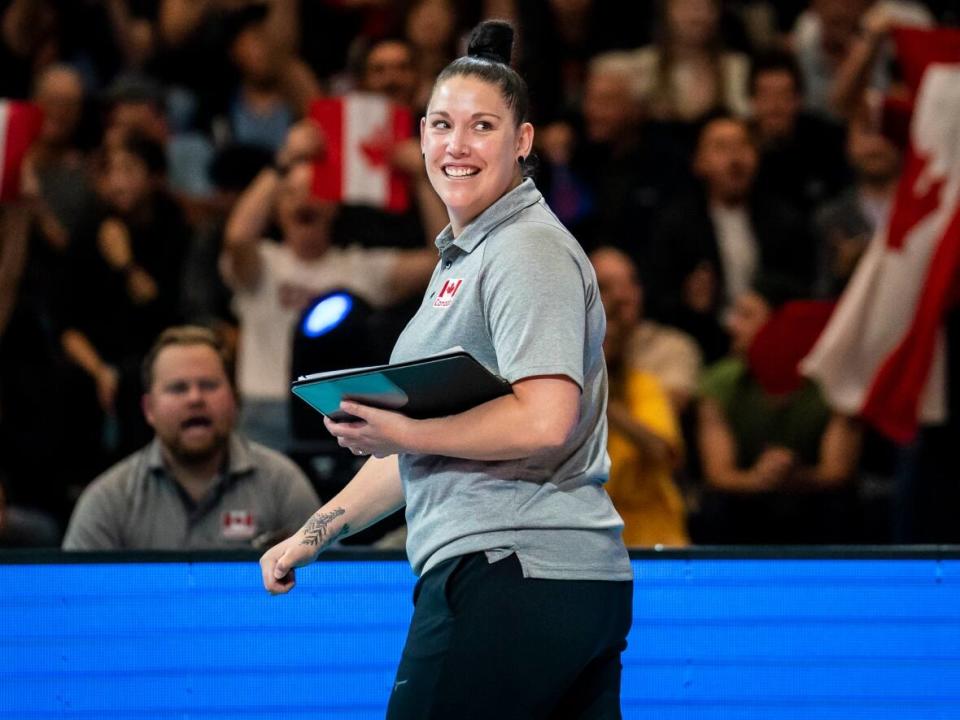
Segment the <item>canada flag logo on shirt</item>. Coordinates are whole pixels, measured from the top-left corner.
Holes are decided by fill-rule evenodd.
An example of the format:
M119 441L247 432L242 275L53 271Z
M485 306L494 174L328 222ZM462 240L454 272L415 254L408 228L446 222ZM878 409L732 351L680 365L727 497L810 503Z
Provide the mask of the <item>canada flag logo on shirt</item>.
M443 284L433 303L433 307L438 308L445 308L450 306L453 302L462 284L463 279L446 279Z
M256 533L257 528L255 518L252 512L245 510L227 510L222 513L221 522L221 528L223 537L228 539L245 540L252 539Z

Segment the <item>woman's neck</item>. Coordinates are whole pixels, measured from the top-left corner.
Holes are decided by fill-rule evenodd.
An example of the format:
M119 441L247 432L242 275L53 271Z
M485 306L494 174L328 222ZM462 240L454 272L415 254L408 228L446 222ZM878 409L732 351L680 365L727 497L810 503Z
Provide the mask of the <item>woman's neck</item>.
M452 234L454 238L458 237L471 223L502 197L514 190L521 185L525 177L520 173L517 174L505 190L489 205L465 219L458 217L456 213L448 208L448 217L450 221Z

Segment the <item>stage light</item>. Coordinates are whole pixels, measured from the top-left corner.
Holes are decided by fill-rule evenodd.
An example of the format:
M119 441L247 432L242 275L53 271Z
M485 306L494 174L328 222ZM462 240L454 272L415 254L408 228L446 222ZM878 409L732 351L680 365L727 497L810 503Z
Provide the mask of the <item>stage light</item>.
M351 311L354 305L353 297L344 292L338 292L318 299L304 314L301 325L301 331L304 336L311 338L317 338L335 329L347 316Z
M292 350L291 379L314 373L375 364L382 360L374 355L371 345L371 331L370 327L371 307L360 298L343 289L337 289L317 297L306 306L300 317L295 330ZM299 400L291 398L291 429L295 444L314 441L326 442L330 437L322 423L322 417Z

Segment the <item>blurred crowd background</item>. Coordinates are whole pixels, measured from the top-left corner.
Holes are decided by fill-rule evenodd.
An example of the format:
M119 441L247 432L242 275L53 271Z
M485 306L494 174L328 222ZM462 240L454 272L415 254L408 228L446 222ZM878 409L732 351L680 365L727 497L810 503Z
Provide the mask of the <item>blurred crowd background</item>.
M185 322L213 329L236 358L241 432L295 459L323 498L347 479L354 466L289 399L289 381L299 372L386 361L391 343L416 307L437 257L432 242L447 220L424 175L417 139L390 145L385 162L408 179L412 201L406 212L315 200L310 193L309 160L323 153L328 140L308 119L312 100L355 92L377 93L421 116L437 72L463 51L465 33L483 17L508 18L519 31L514 63L529 83L536 134L535 180L554 211L592 256L609 322L605 348L610 375L610 491L625 520L630 545L960 542L960 474L952 439L959 438L955 416L902 446L830 407L816 386L795 374L796 364L890 211L903 149L881 132L879 105L902 84L890 36L892 26L954 26L960 18L956 0L461 0L0 0L0 98L33 100L44 112L43 127L23 169L23 199L0 207L0 514L0 544L58 544L78 497L95 476L149 442L153 432L143 417L141 363L160 331ZM314 299L335 289L348 291L367 314L345 342L299 337L297 324ZM950 312L948 377L957 378L957 313ZM949 388L948 409L957 411L957 390Z

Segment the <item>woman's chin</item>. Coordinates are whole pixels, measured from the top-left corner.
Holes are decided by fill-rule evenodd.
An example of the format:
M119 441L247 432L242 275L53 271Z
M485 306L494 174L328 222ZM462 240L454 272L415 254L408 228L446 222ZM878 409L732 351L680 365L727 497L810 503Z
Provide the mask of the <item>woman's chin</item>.
M460 193L445 194L441 197L447 209L448 213L451 217L466 218L471 217L476 214L475 209L478 200L474 194Z
M477 201L477 189L474 187L469 187L452 183L448 183L442 190L440 196L448 208L461 208L473 204Z

